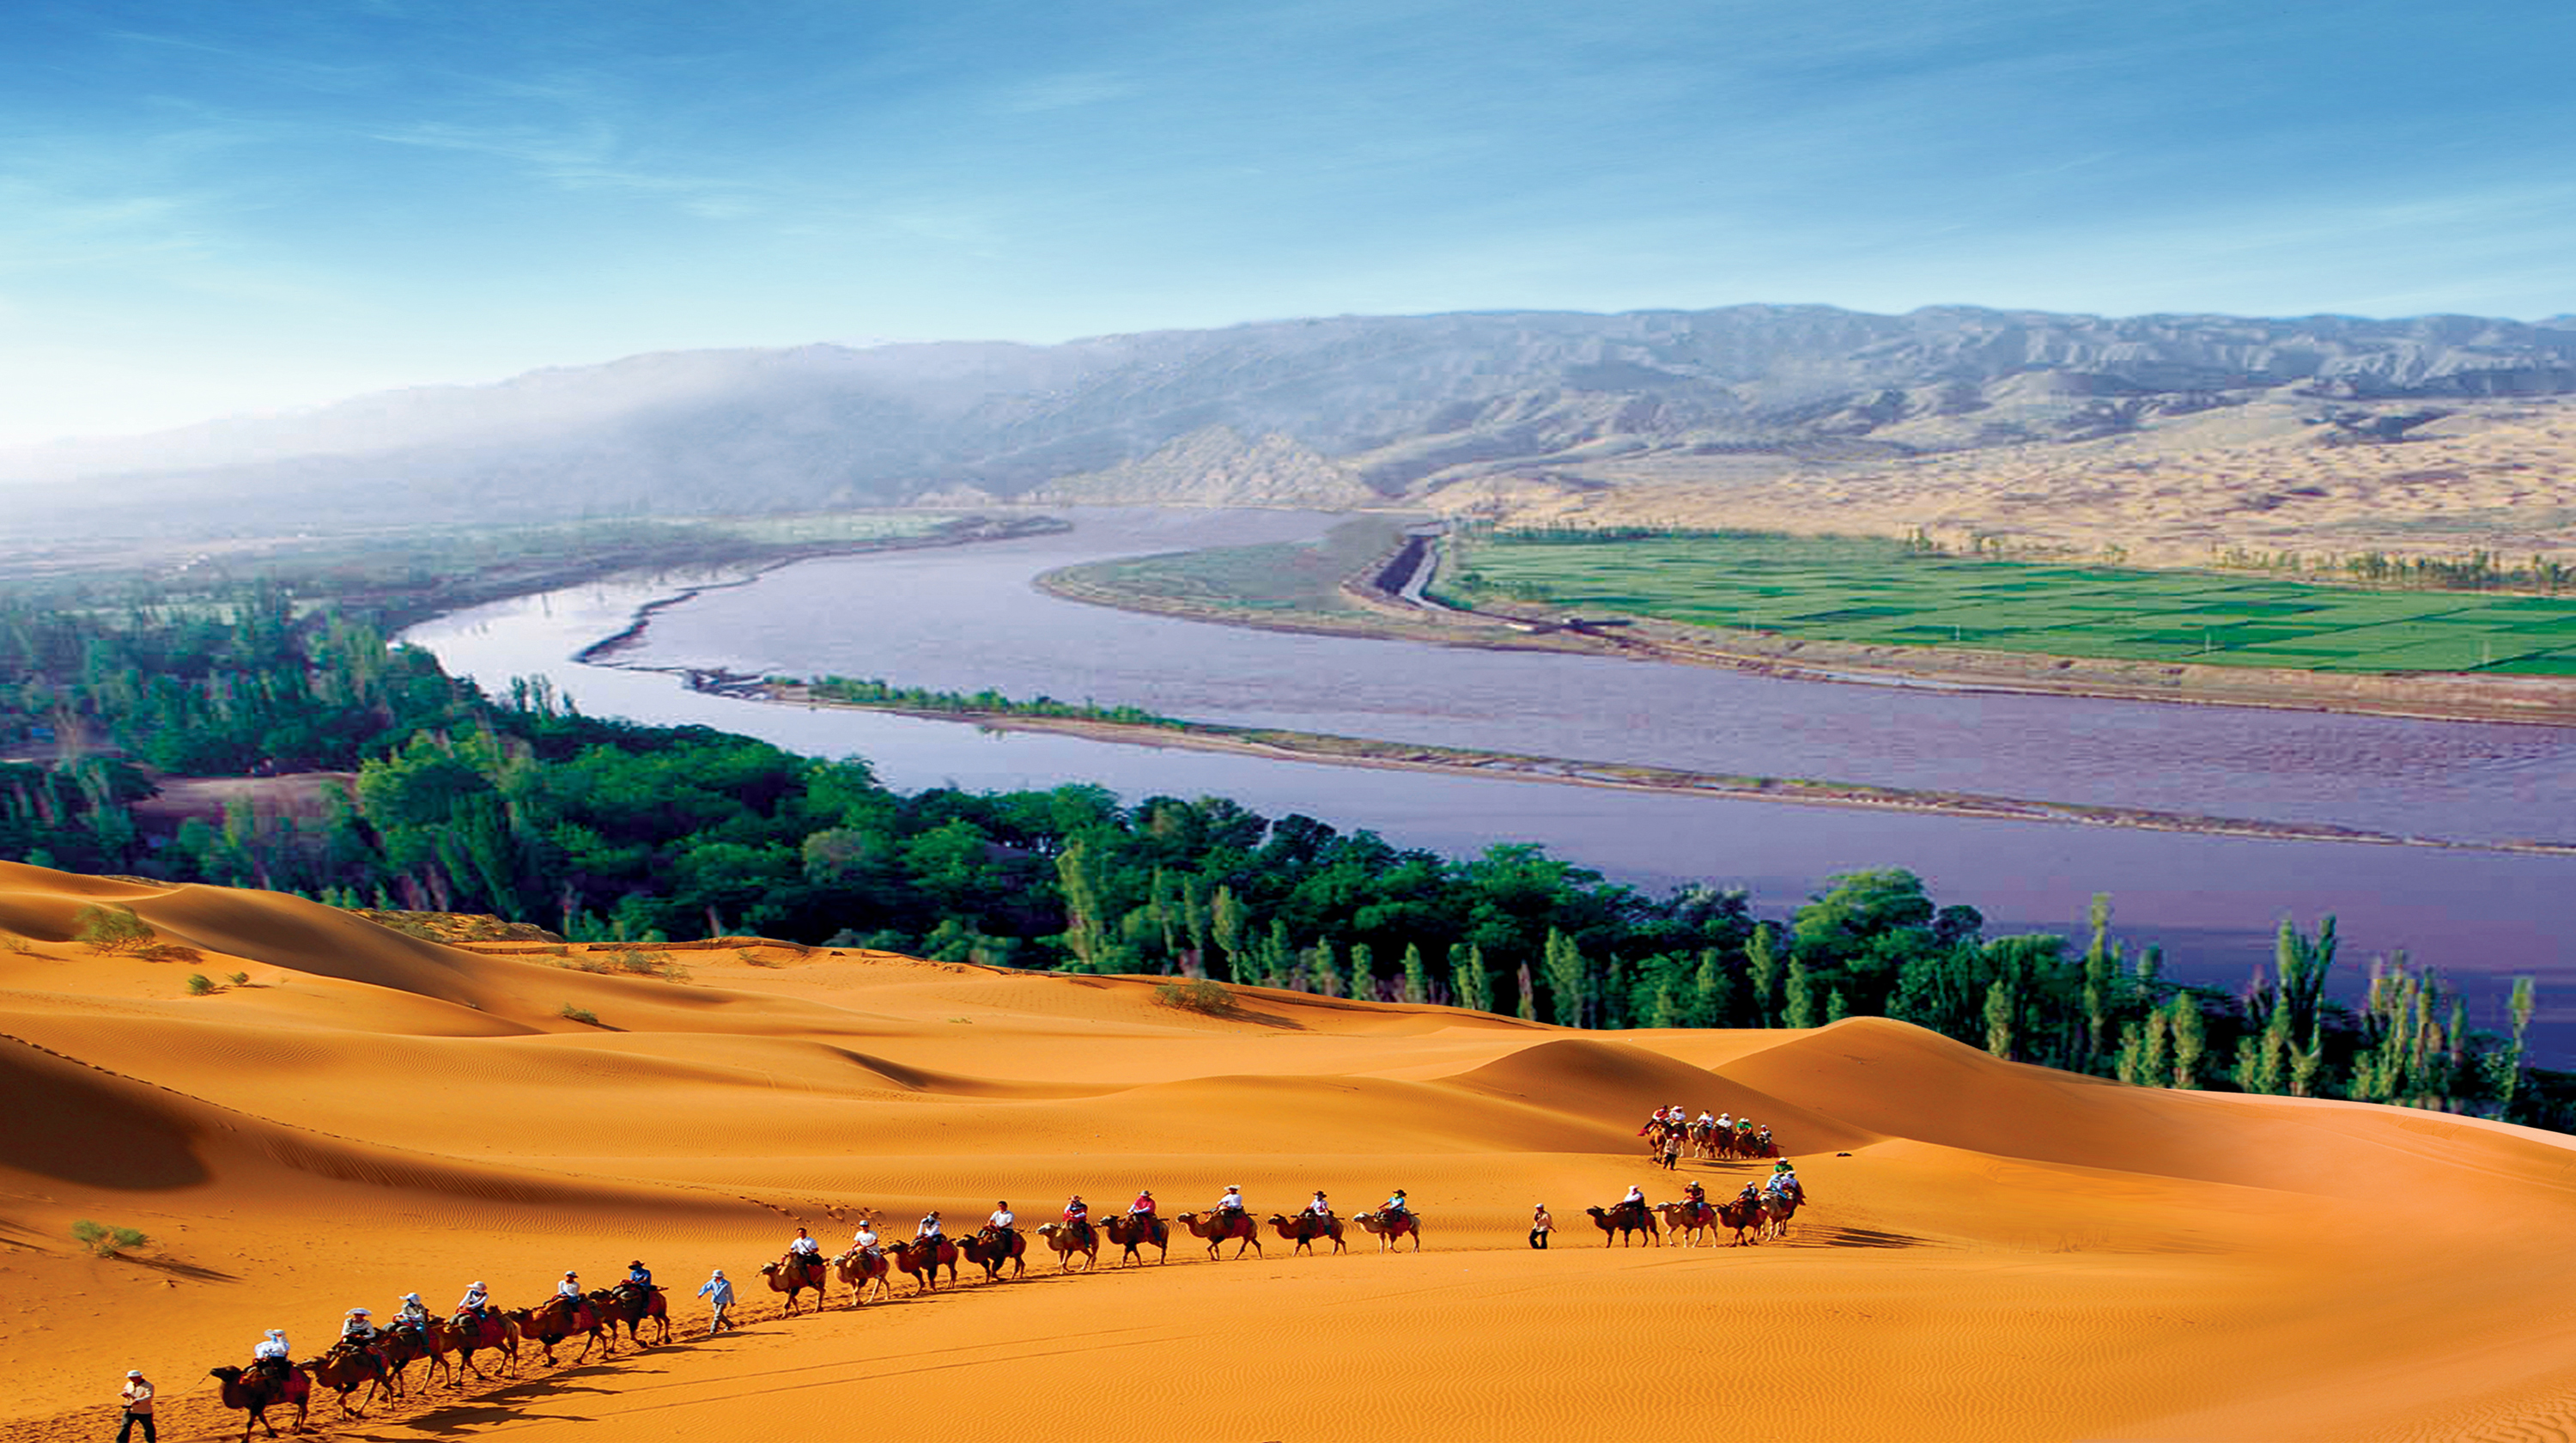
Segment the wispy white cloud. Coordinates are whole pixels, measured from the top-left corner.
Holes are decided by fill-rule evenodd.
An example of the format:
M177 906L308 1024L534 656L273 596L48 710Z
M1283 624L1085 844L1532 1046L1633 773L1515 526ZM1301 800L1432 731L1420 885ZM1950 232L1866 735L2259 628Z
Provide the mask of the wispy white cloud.
M1088 71L1048 76L1011 87L1003 92L999 108L1008 113L1041 113L1098 104L1136 94L1138 87L1112 72Z

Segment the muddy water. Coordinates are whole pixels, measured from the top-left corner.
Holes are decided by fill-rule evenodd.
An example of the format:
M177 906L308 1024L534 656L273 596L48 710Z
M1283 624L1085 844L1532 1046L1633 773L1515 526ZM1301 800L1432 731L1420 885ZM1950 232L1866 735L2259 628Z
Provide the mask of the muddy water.
M1093 557L1316 535L1330 519L1285 513L1076 513L1076 532L990 546L807 562L661 610L628 662L881 677L906 684L1125 703L1198 719L1721 771L1812 777L2344 825L2463 840L2576 837L2576 734L2547 729L1798 682L1602 658L1485 651L1220 628L1060 602L1027 586L1039 571ZM2280 917L2337 913L2353 959L2399 948L2463 974L2532 971L2576 986L2576 963L2555 949L2576 860L2469 851L2266 841L1654 796L1497 779L1418 775L1149 749L850 712L791 709L691 694L666 675L576 666L570 653L623 627L635 606L671 590L667 581L634 587L588 587L461 612L412 633L453 669L497 686L513 675L547 675L589 711L659 722L703 722L820 755L865 755L891 785L1005 788L1095 780L1129 796L1226 794L1270 815L1296 811L1450 853L1523 839L1650 888L1700 878L1750 888L1768 913L1787 909L1827 873L1872 865L1911 866L1944 898L1976 904L2001 926L2069 928L2097 889L2114 893L2123 935L2163 943L2191 973L2243 976ZM2576 1005L2546 1005L2550 1051L2576 1057Z

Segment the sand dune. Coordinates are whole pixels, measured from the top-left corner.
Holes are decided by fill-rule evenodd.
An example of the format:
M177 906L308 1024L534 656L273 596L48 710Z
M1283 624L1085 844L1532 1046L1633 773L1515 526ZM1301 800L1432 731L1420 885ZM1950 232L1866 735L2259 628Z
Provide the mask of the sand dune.
M96 1437L123 1367L142 1366L162 1385L171 1437L208 1437L227 1420L199 1379L276 1325L313 1353L352 1304L386 1310L409 1288L443 1306L479 1277L507 1304L533 1302L566 1267L604 1284L640 1255L674 1288L680 1344L404 1403L334 1431L348 1437L1043 1439L1620 1439L1729 1425L1770 1438L2349 1438L2557 1436L2576 1429L2576 1267L2558 1244L2576 1215L2576 1148L2568 1139L2484 1122L2331 1102L2136 1089L2010 1064L1899 1023L1857 1019L1810 1032L1585 1034L1436 1007L1373 1006L1246 988L1232 1017L1174 1010L1142 979L1047 976L754 942L673 950L686 979L579 971L586 949L425 943L287 896L82 878L0 862L0 1360L13 1378L0 1433L37 1440ZM1429 1247L1385 1256L1355 1228L1350 1255L1209 1261L1184 1237L1166 1265L1065 1276L1036 1248L1028 1279L783 1321L755 1274L800 1222L837 1247L862 1213L971 1221L1004 1196L1035 1220L1077 1191L1106 1209L1151 1186L1170 1212L1206 1206L1231 1182L1269 1213L1326 1187L1346 1214L1403 1185L1424 1213ZM1638 1158L1637 1119L1671 1100L1758 1117L1788 1145L1815 1199L1785 1241L1745 1248L1607 1247L1581 1213L1639 1181L1659 1200L1680 1188ZM70 942L80 906L126 904L194 958L145 961ZM710 1340L689 1289L718 1265L744 1284L750 1327ZM69 1241L81 1218L153 1234L130 1259L90 1258ZM1547 1201L1564 1231L1547 1253L1523 1245L1529 1206ZM1730 1192L1764 1165L1702 1163L1684 1170ZM192 972L251 979L191 997Z

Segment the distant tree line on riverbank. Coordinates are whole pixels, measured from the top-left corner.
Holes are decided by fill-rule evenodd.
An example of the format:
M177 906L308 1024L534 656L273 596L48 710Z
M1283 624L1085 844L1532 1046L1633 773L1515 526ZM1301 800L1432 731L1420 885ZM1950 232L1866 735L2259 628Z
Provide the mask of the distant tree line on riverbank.
M253 588L213 608L62 611L0 605L0 742L27 759L0 763L0 855L80 870L274 888L349 907L481 912L543 923L576 940L654 940L745 932L996 965L1200 977L1349 997L1459 1005L1585 1028L1811 1026L1862 1014L1905 1019L2004 1057L2141 1083L2394 1102L2576 1126L2576 1077L2524 1065L2532 990L2518 982L2504 1031L2471 1028L2458 994L2402 957L2378 964L2359 1007L2324 995L2338 946L2330 917L2312 935L2284 920L2272 964L2237 993L2167 979L2156 950L2123 947L2100 898L2082 946L2056 935L1990 936L1974 907L1937 904L1912 872L1880 869L1835 877L1787 918L1756 918L1743 892L1699 885L1652 897L1522 843L1452 859L1298 816L1265 818L1222 798L1121 800L1096 785L989 794L885 789L862 760L821 761L703 727L649 727L585 717L533 684L492 699L326 606L300 612L282 592ZM224 816L150 834L132 811L156 774L252 775L310 770L355 773L353 782L316 781L305 816L234 802ZM46 759L47 739L110 738L121 754ZM949 695L846 681L853 697L904 705Z
M990 689L971 694L894 685L882 680L828 676L808 682L786 677L766 678L771 686L802 687L817 701L911 712L1053 718L1178 729L1187 723L1128 705L1102 706L1092 702L1070 703L1042 695L1033 699L1014 699Z

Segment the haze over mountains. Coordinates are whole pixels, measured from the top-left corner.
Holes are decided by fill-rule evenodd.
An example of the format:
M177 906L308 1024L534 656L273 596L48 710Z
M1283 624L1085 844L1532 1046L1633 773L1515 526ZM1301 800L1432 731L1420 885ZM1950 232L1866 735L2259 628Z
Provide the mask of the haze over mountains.
M2184 416L2269 402L2336 437L2387 440L2458 402L2576 393L2576 320L2158 317L2114 318L1943 307L1886 317L1817 306L1741 306L1697 312L1495 313L1321 319L1103 337L1050 346L956 343L676 352L532 373L495 385L386 392L287 417L221 422L125 441L62 444L0 457L0 482L79 482L10 489L6 514L31 527L107 505L161 527L222 532L278 526L498 520L782 510L916 501L1189 499L1339 504L1410 495L1478 477L1617 460L1729 456L1864 460L2116 435Z

